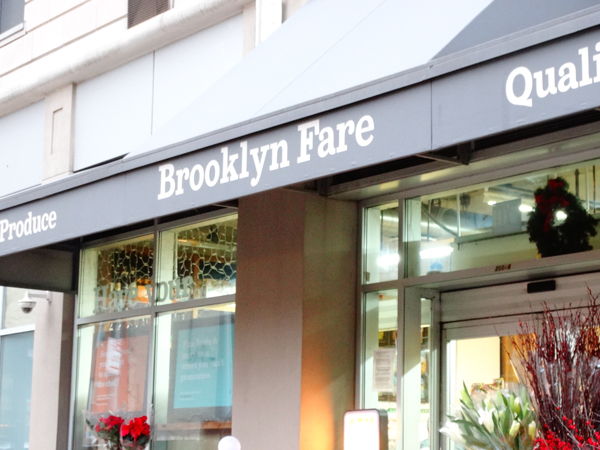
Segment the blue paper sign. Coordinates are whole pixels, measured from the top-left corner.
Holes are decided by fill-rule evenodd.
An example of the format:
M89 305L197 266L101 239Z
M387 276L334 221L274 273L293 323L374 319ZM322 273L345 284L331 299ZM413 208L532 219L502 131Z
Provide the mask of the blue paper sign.
M222 323L217 325L202 326L195 328L179 330L177 338L175 381L173 396L173 409L190 408L221 407L232 407L233 348L234 328L233 323Z

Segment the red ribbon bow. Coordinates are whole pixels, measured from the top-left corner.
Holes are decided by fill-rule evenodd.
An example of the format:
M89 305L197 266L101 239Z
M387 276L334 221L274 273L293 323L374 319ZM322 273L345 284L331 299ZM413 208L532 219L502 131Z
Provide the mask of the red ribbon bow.
M549 199L544 195L535 195L535 200L541 212L547 215L546 216L543 231L547 233L550 229L550 225L553 218L555 210L561 207L565 207L570 204L562 195L557 192L558 188L563 187L565 183L554 179L548 180L548 186L553 194Z

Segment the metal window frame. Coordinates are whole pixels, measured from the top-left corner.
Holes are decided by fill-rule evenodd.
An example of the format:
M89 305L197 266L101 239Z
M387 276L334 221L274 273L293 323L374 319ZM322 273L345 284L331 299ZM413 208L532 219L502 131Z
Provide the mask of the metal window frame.
M357 266L357 308L358 316L356 384L356 408L364 408L364 374L363 366L365 359L364 337L365 323L363 304L366 294L381 290L398 289L398 368L397 379L401 380L403 375L404 345L403 319L406 299L416 295L436 297L435 309L432 313L432 369L430 383L438 392L430 392L430 399L436 399L436 406L430 400L430 414L437 419L431 422L431 436L438 437L435 449L445 446L435 431L443 421L444 401L447 388L441 384L445 378L443 339L446 332L442 329L440 319L440 294L445 291L497 285L547 277L550 272L554 276L569 275L585 272L600 271L600 250L513 263L510 271L496 272L494 265L450 272L407 278L406 243L406 228L404 222L406 201L413 198L464 188L481 183L491 182L507 178L600 158L600 136L597 123L578 127L484 150L468 167L450 166L436 162L425 165L429 172L420 166L414 170L408 169L400 171L407 188L399 187L398 191L359 200L359 248ZM397 280L366 284L363 279L365 212L368 208L391 202L399 201L399 248L400 262ZM397 181L400 173L395 172L337 187L332 197L352 198L352 190L365 189L377 183ZM402 434L402 388L399 380L397 396L398 450L404 450Z
M232 294L180 302L157 305L152 297L149 306L122 311L112 312L83 317L79 317L79 291L75 297L75 316L73 332L73 348L71 374L71 385L68 450L74 450L74 428L76 397L78 378L78 365L79 345L78 332L83 327L109 321L124 320L139 317L149 317L150 323L147 375L148 379L148 388L146 394L146 408L152 408L154 395L154 370L156 359L156 321L160 315L172 312L235 302L236 295ZM160 236L162 232L189 225L199 224L214 219L238 216L236 208L227 208L210 212L162 223L156 218L153 226L127 232L87 242L81 245L80 254L86 249L152 234L154 244L155 262L159 260L160 248ZM158 275L155 269L152 277L154 286ZM79 279L81 279L82 263L78 267Z

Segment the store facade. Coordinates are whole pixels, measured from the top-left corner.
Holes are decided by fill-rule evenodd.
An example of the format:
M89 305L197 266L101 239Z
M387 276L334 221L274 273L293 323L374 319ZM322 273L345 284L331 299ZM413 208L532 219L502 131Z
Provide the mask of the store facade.
M541 259L525 228L529 215L536 207L534 191L561 176L592 217L600 210L600 187L596 185L596 168L600 159L600 44L600 12L592 11L468 52L441 58L423 68L249 123L186 140L171 136L172 143L0 201L0 254L4 262L0 279L4 284L61 291L74 296L68 442L74 450L94 444L84 419L111 411L153 416L153 449L215 449L220 438L233 433L245 449L343 449L342 416L347 409L387 409L390 449L446 448L438 431L462 384L516 382L514 370L502 349L517 329L519 318L536 313L544 301L559 305L584 298L587 288L599 287L600 238L591 237L592 250ZM49 274L32 281L23 272L32 266ZM535 282L554 279L553 288L535 289Z

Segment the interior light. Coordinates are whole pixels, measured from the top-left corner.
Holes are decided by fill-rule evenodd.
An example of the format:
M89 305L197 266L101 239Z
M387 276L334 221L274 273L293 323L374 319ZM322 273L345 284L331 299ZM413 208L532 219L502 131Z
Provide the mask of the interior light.
M522 204L519 206L519 210L524 213L528 213L533 211L533 209L532 207L527 205Z
M488 200L488 205L491 206L495 205L497 202L492 200L490 200L489 202Z
M556 215L556 219L561 221L566 219L567 218L567 214L563 211L557 211Z
M421 259L441 258L449 255L453 252L453 248L449 246L443 246L441 247L437 247L424 250L420 251L420 255Z
M387 254L389 255L385 255L378 257L377 262L378 266L383 267L387 267L398 264L400 260L400 255L398 254Z

